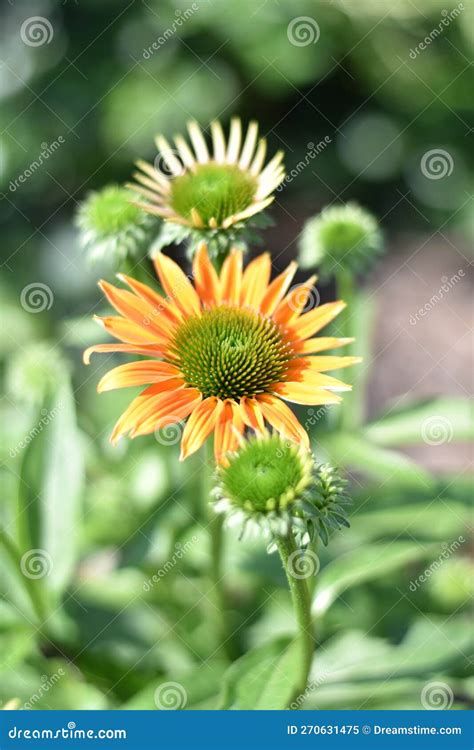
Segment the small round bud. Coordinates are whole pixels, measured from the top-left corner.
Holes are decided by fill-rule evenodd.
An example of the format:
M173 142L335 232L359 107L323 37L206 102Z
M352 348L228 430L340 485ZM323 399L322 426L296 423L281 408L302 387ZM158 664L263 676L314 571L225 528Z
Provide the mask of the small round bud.
M318 266L323 277L329 277L341 270L357 273L363 272L371 268L377 257L383 250L383 238L375 217L355 203L348 203L341 206L326 207L321 213L308 220L301 235L299 245L299 262L303 268Z
M158 230L160 221L132 203L138 197L130 190L121 186L111 185L99 191L91 193L82 203L77 214L76 223L81 231L81 242L92 261L104 259L111 261L120 262L129 257L138 257L145 255Z

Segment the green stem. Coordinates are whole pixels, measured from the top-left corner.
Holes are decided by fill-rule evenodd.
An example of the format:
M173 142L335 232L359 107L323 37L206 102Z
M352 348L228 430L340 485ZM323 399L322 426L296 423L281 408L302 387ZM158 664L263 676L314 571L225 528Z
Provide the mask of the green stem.
M354 279L351 273L344 269L340 269L336 272L337 294L338 298L343 300L347 305L346 309L342 312L340 322L343 337L353 338L354 334L352 320L355 313L356 296L355 291ZM351 431L356 427L358 407L353 392L344 393L344 397L340 407L340 419L339 426L341 430ZM349 355L353 355L353 346L351 343L346 350L345 353Z
M305 693L307 686L315 648L314 627L311 612L311 599L306 579L292 575L292 567L291 556L297 549L293 535L291 531L288 536L278 538L277 545L287 578L299 631L302 651L302 670L298 686L295 690L294 699Z

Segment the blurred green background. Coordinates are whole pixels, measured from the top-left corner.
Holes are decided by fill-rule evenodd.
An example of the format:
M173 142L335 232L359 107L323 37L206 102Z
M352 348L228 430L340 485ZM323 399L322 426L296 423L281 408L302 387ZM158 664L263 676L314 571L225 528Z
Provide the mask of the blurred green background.
M319 553L322 569L315 581L318 647L305 708L467 708L474 698L469 620L474 565L470 556L469 391L471 387L469 253L471 239L472 83L469 74L474 5L447 6L442 0L363 0L357 3L229 0L100 2L69 1L4 4L0 32L0 153L3 311L0 344L5 391L2 401L2 598L0 602L0 701L17 697L26 708L160 708L160 686L175 682L182 708L263 707L272 703L257 675L242 689L242 669L231 668L216 645L217 613L214 588L208 577L209 544L196 487L202 474L202 456L177 463L179 429L111 448L107 436L130 397L129 391L96 395L95 384L115 358L96 359L88 369L81 362L82 349L102 338L91 316L105 309L95 284L100 276L112 276L113 262L91 267L82 253L73 218L78 205L90 190L129 178L135 158L154 159L153 135L180 132L192 116L205 127L216 116L227 125L231 115L257 119L271 149L284 148L288 173L323 139L327 145L277 193L272 212L276 225L264 234L276 271L297 254L297 239L306 219L327 205L356 199L380 218L388 253L370 276L358 280L360 295L353 317L364 362L354 386L362 411L356 432L340 433L331 410L300 410L299 418L310 426L317 458L331 460L350 474L354 499L350 529L338 534ZM231 530L226 535L225 583L232 626L231 649L234 659L250 653L270 671L294 624L280 562L259 541L239 543ZM442 150L442 174L427 175L420 166L429 151ZM28 37L27 20L43 17L42 37ZM462 269L461 279L439 296L439 288ZM323 301L334 297L331 281L320 288ZM414 317L428 303L428 315Z

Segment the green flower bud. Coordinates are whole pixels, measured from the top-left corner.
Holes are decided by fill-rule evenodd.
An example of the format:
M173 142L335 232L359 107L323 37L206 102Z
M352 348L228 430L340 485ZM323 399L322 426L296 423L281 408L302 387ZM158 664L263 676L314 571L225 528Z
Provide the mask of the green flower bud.
M158 231L160 220L148 214L141 208L135 205L132 201L136 200L136 195L129 189L114 185L110 185L99 191L91 193L83 202L79 208L76 219L77 225L81 231L81 242L92 261L104 259L120 262L129 257L140 257L145 255Z
M299 262L303 268L318 266L323 277L333 276L339 271L344 270L355 274L364 272L371 268L377 257L383 251L383 238L375 217L355 203L348 203L341 206L326 207L321 213L308 220L301 235L299 243Z
M228 456L228 462L217 469L214 507L217 512L226 513L228 525L242 524L242 533L261 533L271 541L269 551L273 551L275 538L293 532L299 545L305 545L318 534L327 545L330 530L349 525L344 508L350 501L345 492L346 482L340 479L334 470L327 466L318 466L311 453L304 446L285 440L275 433L250 438L242 442L239 450Z

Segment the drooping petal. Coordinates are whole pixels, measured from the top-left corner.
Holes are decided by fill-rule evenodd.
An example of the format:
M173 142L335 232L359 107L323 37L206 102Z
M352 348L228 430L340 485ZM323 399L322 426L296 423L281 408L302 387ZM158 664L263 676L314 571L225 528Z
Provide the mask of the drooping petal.
M278 398L269 394L262 394L257 397L263 415L268 422L283 436L295 442L301 443L309 448L309 439L308 434L299 422L289 407Z
M115 367L104 375L97 386L97 390L99 393L119 388L138 386L147 384L156 383L174 378L180 378L180 373L177 367L166 362L151 360L141 360L134 362L128 363ZM184 385L183 379L180 384Z
M272 281L267 290L260 306L260 309L263 314L272 315L277 306L285 294L292 280L297 268L297 265L293 260L284 271Z
M263 433L265 429L263 415L259 403L256 398L251 398L243 396L240 400L240 413L244 424L256 431Z
M156 335L153 331L145 329L129 319L116 316L112 316L104 317L94 316L94 319L114 337L125 343L132 344L153 344L159 348L165 347L167 343L167 339Z
M110 303L120 315L136 324L137 327L152 335L156 335L160 337L167 337L172 329L168 321L163 316L161 319L154 315L153 307L142 299L131 292L117 288L105 281L101 280L98 284Z
M209 307L220 303L220 283L216 272L209 258L206 244L201 242L194 256L193 263L193 272L195 288L203 304Z
M171 304L161 295L154 290L148 285L138 281L127 275L120 273L116 276L131 288L136 294L144 299L151 307L156 317L163 316L167 318L173 325L181 322L183 318L181 311L175 305Z
M336 317L345 307L346 303L342 301L327 303L309 312L302 315L289 326L289 330L294 338L305 339L312 336L324 327Z
M222 411L223 407L223 402L219 399L215 397L209 397L200 402L197 407L193 410L187 422L182 435L180 460L183 460L198 450L213 430Z
M216 423L214 438L214 449L215 459L217 463L225 463L227 453L235 451L239 444L239 438L242 434L244 429L244 424L241 417L238 404L229 400L223 401L223 408Z
M148 417L153 414L156 405L165 392L169 392L175 397L179 390L184 388L172 380L168 380L160 383L154 384L143 390L140 395L133 399L127 408L122 414L115 425L111 435L110 441L114 444L119 440L121 436L131 431L140 420L144 417Z
M183 421L198 405L202 399L202 395L197 389L191 388L182 388L175 393L165 394L159 398L154 410L148 417L142 416L137 422L130 434L130 438L134 438L141 435L149 434L172 424Z
M163 352L157 347L153 345L140 345L111 343L109 344L101 344L90 346L84 351L83 358L84 364L89 365L91 356L94 353L115 353L117 352L137 354L147 356L154 356L158 357L163 356Z
M355 342L353 338L320 337L318 337L300 341L293 342L293 349L295 353L302 354L315 354L322 351L338 348Z
M273 391L286 400L295 403L306 405L335 404L340 402L341 398L334 393L299 382L286 382L274 386Z
M200 315L200 303L199 298L194 288L188 278L179 266L168 256L160 252L153 259L154 264L162 285L169 299L186 315Z
M255 177L257 177L263 165L266 153L267 144L265 139L261 138L258 145L254 158L250 167L250 173Z
M241 302L242 306L249 306L258 310L267 288L271 272L271 259L269 253L263 253L249 263L244 271L242 279Z
M221 291L221 301L228 304L238 304L240 297L242 278L242 250L232 249L223 264L220 277Z

